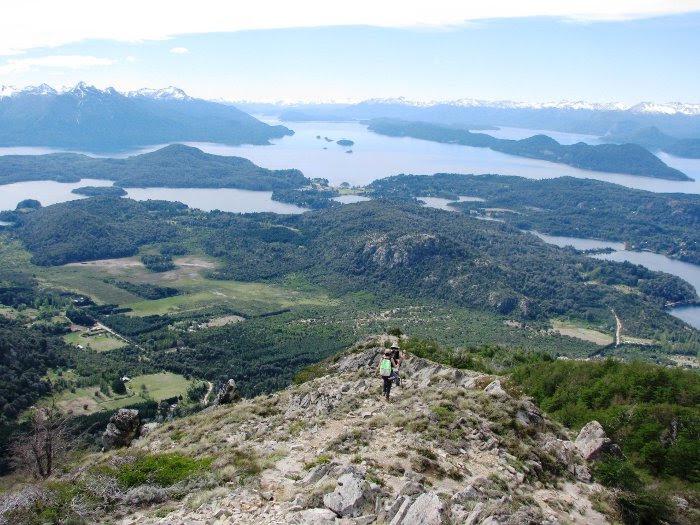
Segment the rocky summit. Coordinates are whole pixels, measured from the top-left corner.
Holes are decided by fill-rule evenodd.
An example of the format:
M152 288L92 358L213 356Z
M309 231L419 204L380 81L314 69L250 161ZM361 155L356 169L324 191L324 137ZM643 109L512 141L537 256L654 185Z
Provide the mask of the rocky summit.
M393 525L609 523L603 512L609 497L607 490L592 482L585 457L610 444L598 424L588 425L578 439L543 415L532 401L516 392L504 378L456 369L409 355L401 366L402 385L393 389L389 403L383 398L377 368L384 346L376 342L362 342L338 357L314 367L315 378L273 394L212 406L190 416L154 425L128 447L89 455L78 467L64 475L64 479L92 494L75 503L85 521L126 525L145 524L389 524ZM3 502L5 516L21 516L21 507L47 496L34 487L31 494L18 495Z

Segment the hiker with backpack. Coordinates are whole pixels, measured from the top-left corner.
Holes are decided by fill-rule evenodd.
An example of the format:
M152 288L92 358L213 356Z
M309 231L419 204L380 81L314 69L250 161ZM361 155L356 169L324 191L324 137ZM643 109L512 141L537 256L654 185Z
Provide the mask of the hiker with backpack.
M403 354L400 349L398 343L393 343L390 348L392 353L392 357L394 364L393 368L392 379L394 383L397 387L401 385L401 381L399 373L400 366L404 358Z
M386 349L380 362L379 367L379 373L383 380L383 394L386 398L389 402L391 388L394 378L394 369L396 365L396 362L393 358L393 350L389 349Z

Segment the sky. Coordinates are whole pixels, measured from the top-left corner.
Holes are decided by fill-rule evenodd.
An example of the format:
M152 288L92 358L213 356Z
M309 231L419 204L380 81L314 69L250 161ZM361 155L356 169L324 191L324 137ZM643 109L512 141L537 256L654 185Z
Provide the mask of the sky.
M24 86L45 83L58 87L84 81L102 87L112 86L120 90L176 85L194 96L213 99L272 101L339 101L397 97L426 101L465 98L534 102L568 100L634 103L642 101L700 103L700 0L578 0L400 1L355 0L350 3L311 0L238 2L162 0L106 2L79 0L4 0L0 20L0 85Z

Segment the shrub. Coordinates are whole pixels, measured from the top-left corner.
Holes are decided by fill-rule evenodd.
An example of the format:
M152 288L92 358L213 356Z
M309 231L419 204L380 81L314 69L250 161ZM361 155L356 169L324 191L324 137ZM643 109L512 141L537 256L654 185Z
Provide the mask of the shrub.
M208 458L196 459L177 453L166 453L160 454L146 455L139 457L132 463L121 465L116 472L117 479L123 487L128 488L146 484L153 484L165 487L173 485L188 478L201 474L210 467L212 460Z
M669 502L664 496L648 491L633 492L623 491L617 496L617 501L622 519L627 524L655 524L667 522L673 511Z
M594 464L593 473L597 481L606 486L629 490L636 490L641 487L642 482L631 464L626 460L614 457L607 457Z

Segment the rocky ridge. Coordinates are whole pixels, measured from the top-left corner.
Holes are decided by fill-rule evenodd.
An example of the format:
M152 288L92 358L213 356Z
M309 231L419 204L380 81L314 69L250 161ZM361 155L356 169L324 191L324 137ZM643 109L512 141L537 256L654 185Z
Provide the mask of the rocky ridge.
M597 510L605 507L606 491L592 482L583 454L608 443L594 425L574 443L564 429L547 420L532 402L511 390L500 378L451 368L410 355L402 368L403 386L394 390L390 404L381 399L381 385L375 371L382 348L364 344L328 364L327 375L269 396L209 408L199 414L159 427L133 443L129 453L181 452L188 455L214 457L210 473L218 482L195 485L179 504L132 500L132 507L112 516L115 523L130 524L357 524L384 523L394 525L457 523L477 524L564 523L608 523L607 518Z

